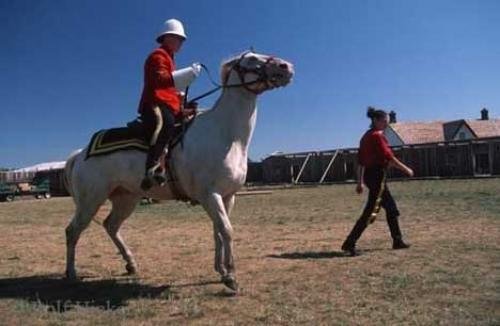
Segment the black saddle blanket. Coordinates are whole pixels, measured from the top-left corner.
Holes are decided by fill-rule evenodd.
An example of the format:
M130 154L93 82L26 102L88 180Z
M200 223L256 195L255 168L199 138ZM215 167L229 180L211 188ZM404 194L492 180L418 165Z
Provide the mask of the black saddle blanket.
M87 152L87 158L94 156L103 155L122 150L129 150L131 149L143 151L148 151L149 145L145 137L133 129L126 127L121 128L116 128L100 130L93 135L89 144Z
M149 145L146 128L142 123L135 119L134 121L130 122L127 127L116 128L100 130L93 135L89 144L88 147L86 158L94 156L103 155L122 150L138 150L146 152L149 150ZM176 123L174 127L174 136L168 147L172 148L182 141L183 136L194 120L193 118L183 123Z

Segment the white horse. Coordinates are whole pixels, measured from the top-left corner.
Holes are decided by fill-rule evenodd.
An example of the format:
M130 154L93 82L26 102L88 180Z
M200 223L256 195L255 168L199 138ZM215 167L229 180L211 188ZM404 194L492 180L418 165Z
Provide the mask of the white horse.
M256 121L256 100L258 95L267 90L287 85L293 76L293 65L276 57L247 52L239 56L227 61L222 65L221 76L223 83L223 91L212 109L198 116L185 134L182 146L177 146L173 149L169 165L175 177L177 188L183 195L201 204L212 220L215 245L215 270L221 275L223 284L236 291L238 287L235 276L235 267L233 259L233 231L229 218L235 199L235 194L246 181L248 149ZM112 210L103 223L104 227L126 262L126 270L131 274L136 273L137 265L131 252L120 235L119 230L125 219L129 217L143 196L158 199L177 199L178 192L172 190L169 184L162 187L156 186L146 192L141 189L140 184L145 172L146 153L135 150L126 150L86 159L85 149L70 156L67 161L65 170L66 182L76 205L76 212L66 230L67 248L67 258L66 275L69 279L76 279L75 260L75 248L82 231L87 227L101 205L108 199L112 202Z

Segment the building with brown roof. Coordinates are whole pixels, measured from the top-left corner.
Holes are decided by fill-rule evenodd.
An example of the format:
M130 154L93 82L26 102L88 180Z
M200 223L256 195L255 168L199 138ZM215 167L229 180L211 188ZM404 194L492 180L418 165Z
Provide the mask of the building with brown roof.
M395 112L391 110L389 127L384 132L391 146L398 146L422 144L436 143L463 140L469 140L485 138L500 137L500 119L490 119L488 111L485 107L481 112L481 118L476 120L474 119L463 119L452 121L408 122L397 122Z
M485 175L500 174L500 119L490 119L488 109L482 108L480 119L463 119L451 121L409 122L397 122L396 113L391 110L389 126L384 132L391 146L400 150L403 159L412 164L419 170L420 175L431 176Z
M385 134L397 157L413 169L417 178L456 178L495 175L500 175L500 119L490 119L488 109L482 109L480 119L463 119L452 121L409 122L397 122L395 112L390 113L390 126L385 130ZM262 183L310 183L339 182L356 179L357 161L357 148L343 148L330 150L295 153L275 153L262 161ZM399 171L392 169L388 175L389 179L403 177Z

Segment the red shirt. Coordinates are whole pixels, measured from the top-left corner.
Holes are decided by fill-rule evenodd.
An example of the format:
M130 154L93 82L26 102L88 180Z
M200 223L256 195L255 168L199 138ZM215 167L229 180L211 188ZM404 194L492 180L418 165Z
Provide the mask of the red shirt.
M359 164L365 167L381 166L386 167L388 163L394 156L394 155L382 130L369 129L362 137L360 142L360 146L358 154L358 158Z
M146 60L144 67L144 85L138 111L142 113L159 104L165 104L169 106L174 114L177 115L180 113L180 98L173 81L172 73L175 69L175 64L173 59L173 55L160 46L150 54Z

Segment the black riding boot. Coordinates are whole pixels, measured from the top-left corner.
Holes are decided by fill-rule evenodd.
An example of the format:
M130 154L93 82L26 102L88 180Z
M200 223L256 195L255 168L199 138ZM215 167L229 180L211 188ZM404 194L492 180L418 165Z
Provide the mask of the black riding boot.
M341 248L342 250L347 252L352 256L357 256L358 254L355 247L357 241L361 236L364 230L367 228L368 224L368 217L362 216L356 223L348 236L344 242Z
M165 156L164 149L159 146L159 144L154 144L148 153L146 164L146 169L145 176L141 183L141 188L146 191L150 189L155 183L161 186L166 182L166 176L164 166L164 158Z
M410 247L410 245L405 243L402 239L402 236L398 221L398 217L397 215L395 216L390 216L392 217L387 216L387 220L389 227L392 239L393 239L393 249L406 249Z

